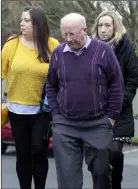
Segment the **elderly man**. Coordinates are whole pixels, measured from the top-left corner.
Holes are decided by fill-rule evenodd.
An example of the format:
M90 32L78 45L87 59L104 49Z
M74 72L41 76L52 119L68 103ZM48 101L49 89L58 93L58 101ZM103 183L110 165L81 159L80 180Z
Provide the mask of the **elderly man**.
M113 137L112 130L115 120L120 113L123 95L123 81L119 64L111 48L105 43L94 39L90 39L87 34L87 30L85 18L79 14L75 13L70 13L61 19L61 34L65 41L65 42L55 49L52 55L49 71L47 79L47 84L46 88L47 92L47 96L53 118L53 145L56 165L58 186L59 189L81 189L83 184L83 176L82 171L83 157L85 154L85 160L89 171L91 172L93 180L93 189L110 189L110 176L111 172L110 168L111 148Z

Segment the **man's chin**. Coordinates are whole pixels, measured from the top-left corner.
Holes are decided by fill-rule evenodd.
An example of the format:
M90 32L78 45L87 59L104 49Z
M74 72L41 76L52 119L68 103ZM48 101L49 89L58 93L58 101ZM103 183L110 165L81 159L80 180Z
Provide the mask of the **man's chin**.
M77 45L73 44L68 44L71 49L76 50L80 49Z

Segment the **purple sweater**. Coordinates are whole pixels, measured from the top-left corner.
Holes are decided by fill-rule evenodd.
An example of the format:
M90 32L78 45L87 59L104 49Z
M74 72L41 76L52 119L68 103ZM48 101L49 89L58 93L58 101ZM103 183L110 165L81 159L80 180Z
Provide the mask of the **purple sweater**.
M119 64L115 55L111 48L105 43L94 39L92 39L90 45L78 56L71 52L63 52L65 44L58 46L53 52L50 65L48 74L47 79L46 91L49 105L53 116L57 114L61 114L68 119L81 120L93 119L94 118L105 114L109 117L113 119L117 118L121 110L124 89L123 86L123 79Z

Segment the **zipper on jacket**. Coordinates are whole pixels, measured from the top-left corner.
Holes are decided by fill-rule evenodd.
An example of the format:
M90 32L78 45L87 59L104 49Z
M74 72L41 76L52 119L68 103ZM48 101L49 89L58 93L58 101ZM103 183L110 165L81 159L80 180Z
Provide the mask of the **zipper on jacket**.
M61 52L61 57L62 67L62 71L64 86L64 90L66 89L66 85L65 72L65 65L64 61L63 52ZM66 91L65 91L63 97L63 108L66 115L66 96L65 98L66 94ZM62 90L63 92L63 88L62 86Z
M99 75L102 75L101 68L99 66Z
M100 107L102 111L103 108L102 103L100 101Z
M99 92L101 95L102 88L101 84L100 86L99 84Z
M97 46L96 51L92 60L92 79L94 84L94 88L96 86L95 83L95 78L94 80L95 72L95 62L98 54L99 46L99 40ZM96 103L97 102L96 97L96 93L94 89L93 92L93 99L94 105L95 115L98 116L99 116L99 114L97 110Z

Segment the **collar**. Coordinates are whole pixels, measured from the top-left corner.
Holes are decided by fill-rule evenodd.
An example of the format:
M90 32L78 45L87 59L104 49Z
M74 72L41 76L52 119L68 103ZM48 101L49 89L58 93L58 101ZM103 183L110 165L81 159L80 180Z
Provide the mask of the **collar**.
M78 51L84 50L82 49L86 48L86 50L89 45L91 41L90 37L88 35L87 38L85 45ZM63 50L63 52L69 52L67 51L71 52L74 52L76 50L72 50L68 45L69 44L66 44Z

